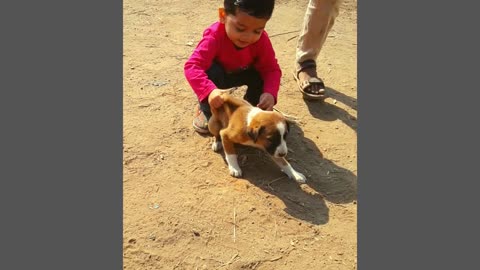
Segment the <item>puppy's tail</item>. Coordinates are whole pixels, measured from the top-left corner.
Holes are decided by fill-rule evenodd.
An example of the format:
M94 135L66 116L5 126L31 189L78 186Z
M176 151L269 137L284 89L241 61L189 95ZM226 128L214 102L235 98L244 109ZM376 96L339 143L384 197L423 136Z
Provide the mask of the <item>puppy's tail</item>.
M223 93L227 93L227 94L235 96L240 97L246 94L247 89L248 91L248 86L246 85L241 85L243 86L239 86L226 89L220 90Z
M227 115L231 115L240 105L250 104L242 98L238 97L237 96L242 93L239 92L245 92L245 94L248 88L246 85L242 85L244 86L235 87L223 90L221 90L221 94L220 95L222 98L224 102L222 106L216 109L212 108L212 113L216 114L216 111L224 111Z

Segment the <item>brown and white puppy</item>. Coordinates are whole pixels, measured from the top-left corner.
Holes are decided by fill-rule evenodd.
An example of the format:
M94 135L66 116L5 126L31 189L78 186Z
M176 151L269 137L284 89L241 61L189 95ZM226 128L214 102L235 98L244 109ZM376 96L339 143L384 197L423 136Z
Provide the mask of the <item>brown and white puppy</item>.
M289 131L289 125L284 116L280 113L273 111L266 111L254 106L242 99L229 95L226 91L220 95L224 102L222 106L218 108L211 108L212 116L209 121L208 126L209 130L215 139L212 145L212 149L217 152L223 148L230 173L233 177L242 177L242 172L237 160L237 155L233 145L236 143L251 146L261 149L268 153L284 173L290 178L300 183L305 183L307 177L293 169L285 157L288 151L287 145L285 140L286 136Z

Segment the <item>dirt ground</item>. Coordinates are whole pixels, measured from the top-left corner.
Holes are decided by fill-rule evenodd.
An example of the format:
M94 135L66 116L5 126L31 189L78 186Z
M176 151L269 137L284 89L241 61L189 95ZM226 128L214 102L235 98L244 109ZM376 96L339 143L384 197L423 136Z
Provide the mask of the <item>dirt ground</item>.
M221 155L210 150L211 138L198 135L191 127L193 111L196 99L183 74L183 65L199 40L204 29L218 19L217 10L223 1L201 0L124 0L124 149L124 170L123 187L124 269L337 269L356 269L357 259L357 11L355 0L345 0L341 7L340 13L318 60L319 73L326 83L330 97L323 103L303 101L292 75L295 47L307 0L277 1L273 16L266 29L270 36L283 73L278 103L275 108L297 120L288 139L289 153L287 157L293 167L307 176L307 184L300 185L287 178L266 155L254 149L243 147L239 149L244 176L241 180L231 177Z

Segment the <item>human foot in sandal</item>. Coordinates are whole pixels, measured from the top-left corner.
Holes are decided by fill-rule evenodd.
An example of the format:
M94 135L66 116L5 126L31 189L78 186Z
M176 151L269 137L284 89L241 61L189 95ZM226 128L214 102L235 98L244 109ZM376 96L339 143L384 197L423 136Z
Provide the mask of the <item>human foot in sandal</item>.
M299 64L297 68L294 72L294 77L296 81L300 91L302 92L304 98L308 100L323 100L326 98L324 82L317 76L316 69L316 65L315 61L311 60L307 60Z

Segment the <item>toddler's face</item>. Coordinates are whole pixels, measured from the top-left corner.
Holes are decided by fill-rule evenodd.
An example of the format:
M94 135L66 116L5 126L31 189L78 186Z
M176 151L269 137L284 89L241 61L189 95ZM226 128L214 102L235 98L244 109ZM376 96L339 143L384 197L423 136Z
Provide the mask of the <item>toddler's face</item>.
M235 15L230 14L221 16L220 21L225 24L225 27L227 35L230 39L237 47L244 48L258 41L264 29L268 19L262 19L251 16L246 13L241 11L237 11Z

